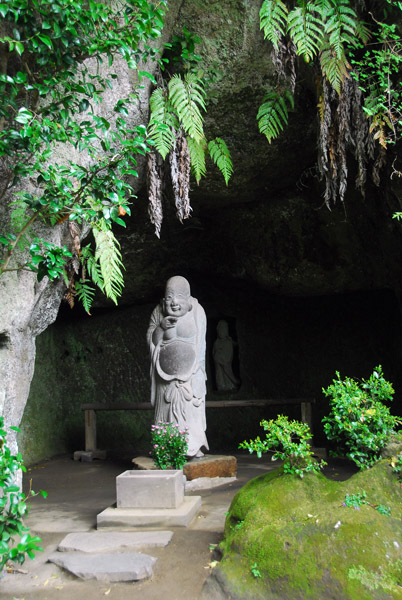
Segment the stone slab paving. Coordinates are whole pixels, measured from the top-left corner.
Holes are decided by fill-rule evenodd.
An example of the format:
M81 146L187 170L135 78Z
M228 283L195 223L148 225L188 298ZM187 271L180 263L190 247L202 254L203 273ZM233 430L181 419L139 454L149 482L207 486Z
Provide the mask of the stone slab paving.
M206 490L211 489L233 483L238 479L235 477L200 477L186 482L185 488L186 492L190 492L200 490Z
M153 567L157 559L149 555L140 553L111 553L87 554L76 552L67 553L63 552L57 552L50 555L48 560L78 577L85 580L94 579L101 581L116 582L138 581L152 576L153 572Z
M175 509L118 508L110 507L106 509L97 515L97 529L108 528L112 528L116 530L123 530L132 529L138 527L188 527L190 523L200 508L202 503L201 496L185 496L182 505Z
M168 545L172 538L174 532L168 531L120 532L113 532L109 531L105 532L97 531L92 532L70 533L61 541L58 547L58 551L63 552L72 552L97 553L119 551L131 548L146 547L164 547Z

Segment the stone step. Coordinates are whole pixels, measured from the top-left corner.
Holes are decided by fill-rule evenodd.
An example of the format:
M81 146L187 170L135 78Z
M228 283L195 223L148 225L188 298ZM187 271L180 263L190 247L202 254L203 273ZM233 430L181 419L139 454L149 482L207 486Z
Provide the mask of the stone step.
M153 567L157 559L149 555L140 553L105 553L87 554L79 552L56 552L49 556L49 561L66 570L72 574L84 580L91 579L95 579L100 581L119 582L138 581L152 576L153 572Z
M164 547L168 545L172 538L173 534L171 531L150 531L130 532L95 531L89 532L70 533L61 541L58 547L58 551L63 552L72 552L97 553L119 551L124 551L131 548L148 547Z

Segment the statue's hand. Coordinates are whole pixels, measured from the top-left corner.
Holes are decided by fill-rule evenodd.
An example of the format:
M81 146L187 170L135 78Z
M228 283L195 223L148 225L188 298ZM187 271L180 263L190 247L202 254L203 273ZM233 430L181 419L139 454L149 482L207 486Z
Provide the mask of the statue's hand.
M178 319L176 318L178 317L168 316L166 317L164 317L161 322L160 325L163 330L166 330L175 327Z

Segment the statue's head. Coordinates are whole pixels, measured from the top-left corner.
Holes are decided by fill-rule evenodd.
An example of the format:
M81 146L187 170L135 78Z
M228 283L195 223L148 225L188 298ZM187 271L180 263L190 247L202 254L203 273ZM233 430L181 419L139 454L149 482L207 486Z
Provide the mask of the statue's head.
M178 276L174 276L167 281L165 291L165 295L163 299L163 306L165 315L180 317L184 315L192 309L190 286L188 281L184 277Z
M224 339L228 337L229 337L228 323L224 320L220 320L218 323L217 328L217 334L220 339Z

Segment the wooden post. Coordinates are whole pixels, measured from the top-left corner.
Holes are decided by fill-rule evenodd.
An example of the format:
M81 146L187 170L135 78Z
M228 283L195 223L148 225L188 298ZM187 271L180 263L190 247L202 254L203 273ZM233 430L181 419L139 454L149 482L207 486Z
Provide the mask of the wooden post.
M85 410L85 451L92 451L96 450L96 414L95 410Z
M307 423L309 426L311 432L313 435L313 428L312 430L313 425L312 420L312 406L311 402L301 402L301 419L303 423Z

